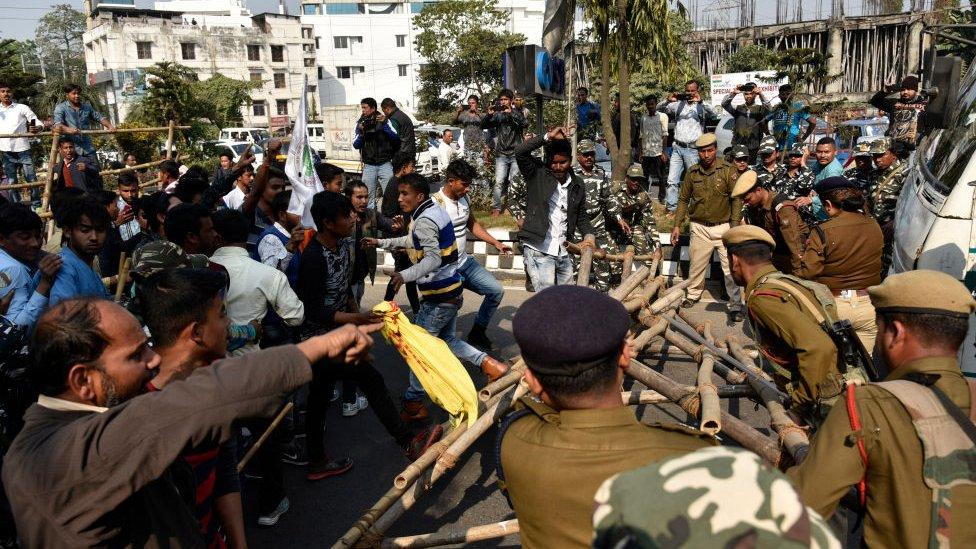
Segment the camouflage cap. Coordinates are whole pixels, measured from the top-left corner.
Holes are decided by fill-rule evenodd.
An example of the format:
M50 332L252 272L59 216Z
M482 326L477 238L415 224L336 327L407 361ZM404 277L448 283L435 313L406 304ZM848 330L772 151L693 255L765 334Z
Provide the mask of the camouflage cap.
M884 154L889 149L890 145L888 138L880 138L871 142L870 147L870 152L872 155L877 154Z
M635 179L646 179L642 166L638 163L632 163L628 168L626 175L628 178Z
M165 240L159 240L150 243L135 251L133 255L133 263L130 275L135 279L143 280L156 273L168 269L182 267L192 267L193 265L187 255L180 246Z
M856 144L853 150L853 157L869 157L872 155L871 148L871 142L864 140L866 141L861 141Z
M766 136L761 142L758 151L761 154L775 152L777 148L777 144L776 139L771 136Z
M784 474L764 464L758 456L747 450L718 446L660 461L638 469L613 476L603 483L595 494L594 531L593 548L724 547L731 546L837 548L842 546L821 516L802 503L794 487Z
M595 144L592 140L588 139L584 139L579 141L577 145L577 154L587 154L596 152Z
M805 153L805 149L804 145L800 144L795 144L788 150L787 155L790 156L803 156Z
M732 147L731 154L731 158L736 159L748 159L750 155L747 147L743 145L739 144Z

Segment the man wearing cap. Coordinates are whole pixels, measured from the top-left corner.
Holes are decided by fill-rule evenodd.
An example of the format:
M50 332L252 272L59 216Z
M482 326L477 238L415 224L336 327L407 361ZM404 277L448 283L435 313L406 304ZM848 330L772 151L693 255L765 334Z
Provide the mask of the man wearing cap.
M872 158L871 146L871 142L867 141L862 141L857 143L853 150L854 166L847 169L844 173L844 177L855 182L859 187L866 197L870 195L873 188L874 172L874 166Z
M759 182L764 185L770 185L784 175L785 169L779 161L775 139L771 135L763 140L758 150L759 160L754 169L757 174Z
M736 86L731 93L727 94L721 105L734 119L732 145L744 145L749 152L750 162L754 162L763 136L768 133L767 118L770 112L770 104L754 82L750 82L740 86ZM745 102L734 107L732 103L736 95L741 92ZM758 96L760 103L755 103Z
M887 85L870 99L870 104L888 115L889 122L887 135L894 140L904 142L914 148L920 137L918 123L920 115L925 109L929 100L928 96L919 92L919 78L913 75L908 75L902 80L900 85Z
M833 341L820 325L818 318L829 318L814 290L818 286L781 273L771 264L776 242L771 235L759 227L744 225L729 229L723 236L723 244L728 247L734 281L745 288L746 309L755 331L760 351L769 359L774 371L774 381L790 395L792 402L791 409L812 426L817 426L843 387L843 378L840 372L837 348ZM824 287L820 294L827 293Z
M594 141L583 139L577 145L577 165L574 169L577 176L582 179L585 190L585 214L589 219L592 233L596 238L596 246L609 252L614 252L613 241L610 237L607 225L608 220L626 234L630 232L630 227L624 222L612 192L611 185L604 170L596 165L595 157L596 153ZM602 291L608 291L611 283L611 261L594 261L591 271L595 281L595 287ZM585 236L578 226L574 235L574 242L582 241ZM579 257L574 255L574 271L578 271Z
M634 245L635 255L650 255L661 249L650 197L645 191L647 180L640 164L634 163L627 170L625 181L622 186L615 185L614 197L622 213L624 221L629 227L630 231L618 236L618 241L621 246ZM651 260L644 263L650 266Z
M963 376L956 357L976 305L967 287L951 276L936 271L920 270L891 275L881 284L868 289L877 315L878 337L874 348L876 357L890 370L885 382L847 388L846 405L834 406L813 441L804 463L789 470L804 502L826 517L834 513L839 501L855 486L864 512L864 544L869 547L976 547L976 455L973 428L975 386Z
M807 151L805 145L796 145L786 151L786 164L783 171L773 184L773 189L792 199L808 196L813 188L814 175L811 169L806 166Z
M902 161L909 155L908 146L902 141L894 141L885 138L873 141L871 150L876 168L873 175L871 192L867 196L870 212L881 226L885 239L885 245L882 271L886 271L891 262L895 208L907 174L907 162Z
M708 446L710 439L686 427L647 426L638 422L633 411L622 403L620 392L624 374L634 353L627 338L630 319L622 303L590 288L566 285L543 290L522 304L513 318L513 332L527 366L525 377L532 396L522 398L516 405L517 411L504 420L499 432L498 482L507 492L520 524L522 545L528 549L544 547L588 548L593 537L592 514L595 491L607 477L667 457L687 453Z
M729 156L729 160L735 168L737 175L741 175L750 169L751 162L750 159L750 152L745 146L740 144L732 147Z
M739 290L731 278L728 261L722 241L722 234L732 226L740 224L742 212L742 201L730 196L737 178L735 170L730 164L716 157L716 134L710 133L700 137L697 142L699 163L688 170L681 187L671 238L672 245L678 246L681 226L687 216L690 220L690 241L689 250L690 260L688 293L682 307L690 307L701 298L704 288L705 270L710 262L713 250L718 249L726 289L730 298L728 305L730 321L737 322L741 313L741 298Z
M750 170L739 176L733 189L732 196L741 199L745 205L745 217L749 224L763 229L773 236L775 245L772 263L781 272L791 274L799 268L803 252L803 246L809 231L806 223L802 220L794 203L785 196L769 189L766 184L760 183L755 172Z

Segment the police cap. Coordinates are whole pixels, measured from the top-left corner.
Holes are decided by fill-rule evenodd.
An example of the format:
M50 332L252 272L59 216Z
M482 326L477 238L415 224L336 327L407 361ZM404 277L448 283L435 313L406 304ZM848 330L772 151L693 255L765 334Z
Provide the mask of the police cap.
M732 147L731 154L732 159L747 159L750 157L748 148L743 145L739 144Z
M775 249L775 240L768 232L758 226L750 225L741 225L728 229L722 236L722 241L726 248L733 249L742 244L758 242L768 244L771 248Z
M703 148L717 144L717 139L715 133L705 133L698 138L695 143L695 148Z
M776 139L771 136L766 136L761 142L758 151L760 154L764 154L771 153L775 152L777 148L777 144Z
M804 146L801 144L794 144L787 152L787 156L796 157L802 157L805 153Z
M626 173L626 177L633 179L646 179L642 166L638 163L632 163L628 168Z
M734 198L739 197L747 193L757 185L758 179L757 173L752 170L747 170L740 175L734 184L731 196Z
M156 273L165 270L180 267L193 267L190 259L181 247L171 242L163 240L158 240L147 244L134 252L132 267L130 274L135 280L143 280Z
M943 272L923 269L889 275L882 284L869 287L868 293L877 313L937 314L961 318L968 318L976 308L976 301L964 285L953 277Z
M888 138L880 138L871 142L870 152L872 155L877 154L884 154L889 149L890 145Z
M868 157L872 156L871 148L871 143L867 141L862 141L857 143L853 151L853 156L858 157Z
M860 189L857 183L842 176L831 176L823 180L816 185L815 189L818 194L822 194L836 190L845 188Z
M521 351L522 357L532 371L545 375L560 375L573 376L599 365L601 360L619 351L627 337L630 321L627 311L620 302L597 290L573 285L559 285L543 290L523 303L516 312L512 322L513 335Z

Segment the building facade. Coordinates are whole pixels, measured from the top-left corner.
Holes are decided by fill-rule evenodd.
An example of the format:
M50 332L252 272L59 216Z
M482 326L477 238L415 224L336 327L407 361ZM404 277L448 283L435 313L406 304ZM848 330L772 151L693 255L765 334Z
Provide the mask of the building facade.
M414 50L414 39L417 33L412 23L414 17L434 1L394 1L302 0L300 6L302 23L312 26L316 44L318 88L322 106L357 104L363 97L392 98L408 110L417 110L417 89L419 69L425 60ZM540 43L546 0L497 0L497 8L510 14L505 30L525 35L527 43Z
M288 125L284 117L294 118L302 93L308 93L310 104L318 102L315 40L312 27L303 23L299 17L275 13L250 14L241 0L157 2L156 7L188 7L222 5L226 8L191 13L166 9L138 9L100 5L94 9L83 37L89 83L101 90L115 122L123 121L132 106L146 91L145 69L160 62L169 61L189 67L204 81L217 73L232 79L248 80L261 83L251 94L252 105L242 106L244 124L250 126ZM302 89L306 75L308 79L308 89Z

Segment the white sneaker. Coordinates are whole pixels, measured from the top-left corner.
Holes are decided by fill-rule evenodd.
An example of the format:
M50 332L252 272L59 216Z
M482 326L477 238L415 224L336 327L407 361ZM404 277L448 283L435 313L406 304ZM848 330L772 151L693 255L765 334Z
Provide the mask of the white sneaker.
M357 395L357 399L355 403L342 403L342 416L349 417L355 416L359 412L366 409L368 406L368 401L364 395Z
M279 521L280 517L288 511L290 507L290 503L287 497L284 497L275 509L269 513L259 516L257 522L259 526L266 527L270 527L275 525Z

